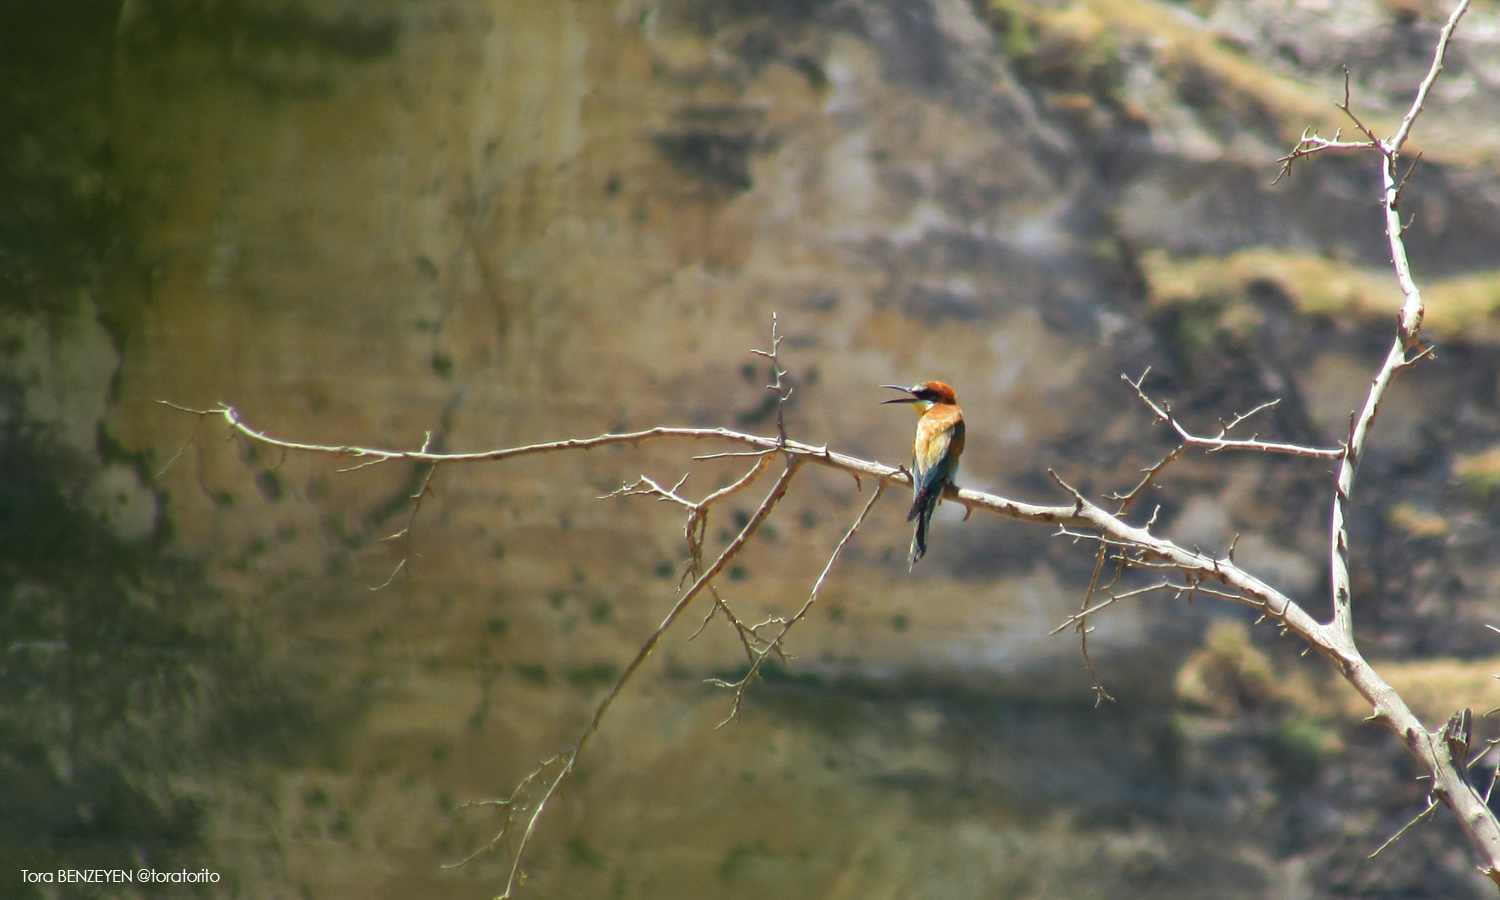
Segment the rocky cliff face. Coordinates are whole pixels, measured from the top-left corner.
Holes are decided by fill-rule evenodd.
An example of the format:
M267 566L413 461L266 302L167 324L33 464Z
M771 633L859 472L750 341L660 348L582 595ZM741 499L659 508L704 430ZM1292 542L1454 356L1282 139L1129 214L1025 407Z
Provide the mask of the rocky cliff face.
M1347 65L1353 106L1378 133L1394 127L1426 67L1445 8L1400 3L918 2L702 2L174 3L149 1L3 14L0 251L4 488L0 764L7 868L154 866L222 871L230 895L487 896L502 882L503 858L438 869L489 839L496 816L458 803L497 794L573 738L606 684L671 605L684 547L672 513L645 500L595 499L643 472L705 492L737 471L692 464L693 447L645 447L442 469L407 541L378 541L404 526L425 473L259 451L157 400L196 408L231 402L256 428L311 442L473 450L664 423L773 428L759 357L777 313L796 390L787 423L792 436L896 464L908 453L911 420L878 407L880 383L940 378L957 385L970 423L962 483L1033 500L1055 498L1048 467L1095 494L1126 487L1169 446L1119 375L1137 376L1195 426L1280 398L1256 426L1262 436L1336 444L1388 341L1395 308L1369 159L1310 159L1276 185L1277 161L1308 125L1334 134ZM699 683L739 664L730 634L674 635L617 708L579 778L545 820L529 867L533 896L1211 896L1484 896L1453 830L1440 820L1363 859L1424 803L1391 739L1363 728L1317 665L1228 607L1161 597L1122 605L1098 619L1092 654L1119 703L1096 711L1075 639L1047 635L1080 601L1092 552L1014 523L940 513L929 557L908 576L903 502L879 504L792 644L798 658L751 693L745 721L714 731L729 700ZM1414 140L1424 155L1402 199L1437 354L1391 391L1361 473L1354 526L1359 638L1435 723L1459 706L1494 707L1496 485L1500 483L1500 126L1496 10L1471 10ZM1180 462L1157 494L1159 527L1181 541L1222 549L1316 608L1325 585L1328 471L1307 461L1217 456ZM724 589L749 616L794 611L865 498L847 479L810 474Z

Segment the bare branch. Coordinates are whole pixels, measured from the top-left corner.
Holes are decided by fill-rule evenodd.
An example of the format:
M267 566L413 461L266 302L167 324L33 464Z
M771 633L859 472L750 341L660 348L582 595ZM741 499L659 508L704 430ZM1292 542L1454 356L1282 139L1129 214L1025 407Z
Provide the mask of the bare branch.
M1210 437L1198 436L1188 431L1172 414L1170 408L1151 399L1141 388L1148 370L1135 380L1122 375L1122 379L1132 386L1140 400L1149 407L1158 421L1168 423L1180 437L1182 447L1200 447L1212 452L1227 450L1243 450L1299 456L1316 459L1330 460L1342 458L1344 452L1343 448L1323 448L1287 443L1262 441L1253 437L1248 439L1232 439L1227 436L1229 431L1256 414L1275 405L1279 400L1268 401L1245 413L1236 415L1228 423L1222 423L1218 434Z
M1397 157L1425 103L1432 84L1442 70L1444 57L1454 28L1468 8L1469 0L1460 0L1441 31L1432 64L1395 136L1378 144L1382 157L1382 198L1387 239L1397 279L1406 300L1399 315L1397 336L1372 384L1364 404L1351 425L1351 434L1337 474L1331 529L1331 555L1334 622L1346 643L1352 645L1352 631L1346 510L1365 440L1384 394L1395 375L1428 354L1420 345L1420 326L1425 311L1421 294L1412 276L1402 234L1403 230L1397 203L1401 180L1397 178Z
M375 592L381 591L393 583L397 576L407 569L408 557L403 556L387 578L379 584L369 588L370 591Z
M1341 131L1336 131L1332 139L1322 138L1310 129L1305 129L1298 142L1288 154L1277 161L1282 164L1277 177L1272 181L1273 186L1291 174L1295 162L1300 159L1320 153L1330 151L1365 150L1378 149L1378 142L1373 138L1363 141L1344 141L1340 139ZM1346 70L1345 77L1346 101L1338 107L1347 112L1348 84L1348 75Z
M1423 155L1419 152L1414 158L1410 166L1409 166L1397 185L1392 200L1392 207L1398 209L1401 195L1408 182L1422 160ZM1405 229L1403 226L1403 233Z
M161 399L162 404L177 410L194 414L197 417L191 430L178 449L156 473L156 478L160 478L166 473L192 442L205 418L214 414L214 411L204 411L187 408Z
M1206 591L1198 582L1208 581L1224 585L1222 596L1269 615L1328 660L1374 708L1373 718L1399 734L1423 770L1431 775L1450 765L1445 748L1440 759L1431 738L1401 698L1384 682L1333 625L1321 625L1296 602L1229 560L1180 546L1129 523L1087 499L1053 472L1048 473L1070 497L1063 505L1041 505L979 491L949 487L944 496L972 511L978 509L1019 521L1057 526L1065 536L1086 537L1128 550L1130 565L1168 567L1184 573L1195 591ZM627 434L611 434L467 454L390 451L306 444L275 439L245 425L229 406L205 412L220 414L235 432L267 445L339 455L365 455L439 462L466 462L663 439L716 440L763 450L780 450L789 462L771 492L737 538L695 580L612 687L531 814L517 854L523 851L542 807L575 766L578 752L585 746L612 702L665 632L747 541L783 494L800 465L812 463L859 476L872 476L881 485L910 484L907 470L788 440L783 447L778 438L747 434L726 429L658 428ZM1433 793L1447 802L1458 794L1440 784ZM717 495L749 483L753 471ZM1500 830L1495 830L1496 855L1486 859L1500 859ZM507 890L513 889L519 867L514 869ZM688 531L701 534L702 518ZM758 457L756 469L768 462L769 456ZM1475 838L1476 846L1485 847L1487 839ZM1480 830L1494 827L1493 817Z
M432 493L431 484L439 466L435 463L428 465L427 471L415 493L407 498L413 502L410 512L404 525L397 531L383 538L378 542L402 540L405 547L405 551L401 560L388 578L382 584L369 588L373 591L379 591L389 586L400 572L407 573L408 592L410 588L410 570L409 561L413 555L412 544L412 527L420 511L424 498ZM423 449L431 442L431 436L429 432Z
M702 461L725 458L736 458L774 455L779 450L774 449L770 450L738 451L729 451L711 454L697 455L693 457L693 461Z
M782 626L778 634L769 641L765 647L756 653L746 674L735 682L730 682L720 679L711 679L710 683L735 690L730 714L717 726L722 727L737 718L740 711L745 690L758 676L760 670L768 655L775 653L785 659L781 652L784 640L791 628L803 619L812 607L834 566L853 537L885 490L885 483L880 483L853 523L836 545L806 600L798 611L789 619L776 621Z
M689 556L683 578L696 577L702 573L702 544L707 524L707 516L712 505L750 486L770 464L774 450L753 452L755 463L742 477L698 501L687 500L678 493L690 476L686 473L672 488L665 488L648 476L642 475L634 482L623 486L600 499L627 496L656 496L660 501L674 503L687 509L689 514L684 526L684 536ZM714 604L705 615L699 627L689 639L694 639L703 631L716 612L722 611L739 636L748 658L753 659L757 648L764 644L753 626L748 626L740 620L711 583L708 588Z
M771 362L773 380L772 384L766 386L767 390L773 391L776 395L776 412L777 430L781 445L787 444L787 435L784 415L786 405L792 393L792 388L783 384L783 379L788 373L782 367L779 357L779 348L782 338L778 329L778 315L773 311L771 332L772 338L771 349L767 351L752 349L750 353L768 358Z
M1068 628L1082 623L1087 617L1096 613L1125 599L1158 590L1174 587L1169 580L1164 579L1159 582L1148 586L1117 594L1112 592L1107 599L1096 604L1085 608L1070 616L1061 624L1049 632L1049 636L1054 636Z
M1402 121L1395 135L1383 144L1392 155L1399 153L1408 137L1415 120L1424 109L1430 90L1443 70L1447 48L1457 25L1469 7L1469 0L1460 0L1441 30L1430 69L1420 84L1412 104Z
M1350 81L1350 75L1347 65L1343 68L1344 80L1344 96L1342 102L1336 104L1337 108L1345 114L1355 126L1368 140L1367 147L1384 153L1388 152L1373 131L1353 112L1351 104Z
M1428 805L1419 813L1400 828L1378 847L1368 855L1367 859L1373 859L1404 835L1407 831L1429 816L1435 811L1439 804L1435 798L1429 795L1428 800Z
M1355 474L1364 452L1366 438L1390 383L1398 373L1431 354L1421 343L1420 329L1425 310L1420 290L1413 279L1404 241L1398 200L1405 178L1398 178L1399 155L1442 67L1453 30L1468 8L1469 0L1459 0L1440 32L1431 65L1396 133L1387 140L1378 140L1350 110L1347 72L1344 102L1340 106L1374 144L1381 157L1381 197L1387 241L1396 277L1405 299L1398 316L1397 333L1359 411L1351 419L1350 434L1337 471L1330 526L1330 558L1333 616L1322 635L1326 645L1308 641L1329 659L1375 708L1371 718L1382 723L1399 735L1432 784L1431 796L1450 807L1482 861L1484 874L1500 886L1500 823L1468 779L1465 759L1454 759L1455 741L1437 740L1446 731L1429 732L1359 654L1354 644L1348 532L1346 522ZM1291 617L1282 621L1290 630L1301 632Z
M574 438L477 452L457 453L422 450L396 450L364 446L316 444L279 439L246 424L234 407L225 405L205 410L194 409L172 405L177 409L197 415L222 417L234 432L266 446L333 456L444 463L474 463L578 449L586 450L623 444L635 446L647 442L681 439L719 441L751 447L762 451L781 452L859 477L868 476L887 482L910 484L910 475L904 467L892 467L789 439L783 445L778 439L724 428L707 428L660 426L630 433L608 433L586 438Z
M547 804L567 777L573 773L580 755L598 729L604 717L627 683L649 656L661 639L696 597L739 552L756 532L785 493L804 460L792 457L778 480L736 537L725 548L711 566L700 575L646 640L612 685L569 751L556 757L563 764L532 808L513 853L513 862L502 898L509 898L518 884L526 847ZM502 828L483 848L447 868L458 867L498 844L504 837L511 823L509 815ZM523 779L522 786L539 779L545 765ZM492 802L500 805L513 806L516 796L514 792L510 799Z

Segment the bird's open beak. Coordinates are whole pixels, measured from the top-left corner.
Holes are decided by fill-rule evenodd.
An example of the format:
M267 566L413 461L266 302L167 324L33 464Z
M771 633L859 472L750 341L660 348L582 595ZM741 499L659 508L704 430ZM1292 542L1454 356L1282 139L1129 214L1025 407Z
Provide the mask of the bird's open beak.
M911 397L906 397L883 401L881 405L892 404L904 404L916 402L915 396ZM881 387L902 391L909 394L915 393L910 388L897 385L881 385Z

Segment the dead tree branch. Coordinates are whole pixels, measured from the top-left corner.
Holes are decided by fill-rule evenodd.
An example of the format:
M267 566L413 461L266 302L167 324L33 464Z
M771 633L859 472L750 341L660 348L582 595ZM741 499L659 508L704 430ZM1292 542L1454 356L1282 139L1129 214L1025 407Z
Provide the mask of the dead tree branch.
M1375 149L1381 156L1381 197L1385 232L1397 281L1405 298L1397 319L1397 333L1361 407L1352 419L1350 434L1336 474L1330 530L1330 555L1333 614L1324 635L1334 653L1323 652L1374 706L1374 718L1396 731L1431 780L1431 794L1450 808L1483 861L1482 870L1500 885L1500 823L1468 780L1466 754L1454 755L1455 742L1444 739L1448 726L1429 732L1361 658L1354 644L1347 514L1358 466L1364 454L1367 437L1389 385L1399 373L1430 354L1421 344L1420 329L1424 313L1423 297L1410 271L1398 201L1405 179L1398 176L1400 154L1442 68L1452 33L1469 6L1469 0L1459 0L1440 32L1431 65L1394 135L1380 141L1351 113L1346 73L1345 99L1340 106L1374 143L1341 149ZM1286 171L1299 151L1295 148L1285 161Z
M569 751L544 763L522 781L522 788L505 799L485 802L507 809L506 821L492 839L478 850L449 868L460 866L496 846L505 839L515 819L516 806L533 784L546 784L541 794L531 806L518 841L512 851L512 868L502 898L510 896L520 880L520 867L528 843L545 808L562 784L575 770L580 756L598 729L608 711L632 677L650 655L662 638L697 596L728 564L750 540L785 494L792 480L805 461L794 457L790 459L775 484L737 536L728 544L709 568L703 572L683 594L616 679ZM543 776L555 761L561 764L549 779Z
M792 617L785 619L773 619L761 625L777 624L781 626L777 634L752 655L751 665L745 675L733 682L717 679L709 682L734 691L733 705L728 716L720 724L719 728L736 718L740 712L745 692L758 676L759 672L767 657L774 653L785 660L782 644L790 629L804 618L812 607L835 564L876 503L881 497L887 485L880 483L853 523L836 545L805 602Z
M1169 424L1180 438L1180 444L1172 459L1186 449L1199 448L1212 452L1239 450L1290 455L1323 460L1342 459L1344 452L1343 448L1322 448L1288 443L1262 441L1253 435L1247 439L1228 438L1229 431L1253 416L1277 404L1278 400L1265 402L1247 412L1235 415L1227 422L1221 421L1218 434L1206 437L1193 434L1173 415L1168 404L1156 402L1141 388L1149 369L1138 378L1133 380L1123 375L1122 379L1132 386L1138 397L1152 412L1156 422ZM1154 470L1147 470L1148 477L1141 486L1121 498L1132 497L1151 480L1164 464L1160 464Z
M1422 772L1433 779L1433 793L1469 823L1466 828L1492 873L1500 870L1500 827L1454 766L1445 743L1426 730L1400 696L1374 671L1347 639L1338 620L1324 625L1286 595L1240 567L1232 558L1183 547L1121 519L1058 479L1071 501L1058 505L1038 504L981 491L949 487L945 498L966 507L1022 522L1064 528L1129 552L1133 564L1158 565L1180 571L1199 592L1207 593L1199 582L1223 585L1214 595L1254 608L1309 644L1372 705L1372 718L1400 736ZM805 464L824 466L859 478L870 477L883 486L910 485L910 474L904 469L798 442L719 428L659 427L636 432L570 439L473 453L439 453L303 443L274 438L246 424L234 408L224 406L192 413L221 417L237 435L268 446L365 459L410 459L438 463L473 462L659 440L714 441L757 450L779 452L789 461L775 487L736 539L699 575L619 677L570 752L559 757L560 770L547 781L536 773L533 782L547 784L523 831L517 859L531 833L541 808L573 770L578 757L616 696L677 619L750 538L781 497L795 472ZM502 833L478 852L500 843Z

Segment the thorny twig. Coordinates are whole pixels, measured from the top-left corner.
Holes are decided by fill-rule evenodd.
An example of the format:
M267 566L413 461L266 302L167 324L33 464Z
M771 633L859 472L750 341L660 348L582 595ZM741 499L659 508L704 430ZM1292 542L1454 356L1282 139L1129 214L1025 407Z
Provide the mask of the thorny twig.
M674 503L687 509L689 514L683 530L689 556L679 587L689 579L695 579L703 573L703 545L710 509L716 503L750 486L770 464L771 456L756 453L756 462L742 477L698 501L687 500L678 493L689 477L685 475L671 488L664 488L648 476L643 475L635 482L621 487L600 499L636 495L655 496L661 501ZM760 641L753 627L740 620L719 593L716 586L710 582L708 590L714 602L694 636L701 632L716 611L721 611L735 629L749 658L753 658L756 646Z
M713 581L770 514L809 455L790 446L785 429L784 409L792 390L783 387L784 370L779 359L780 335L773 315L771 351L751 351L771 359L774 382L768 388L776 391L778 435L775 448L786 458L786 469L739 534L706 570L703 566L703 544L710 507L751 485L771 463L772 448L741 454L711 454L707 456L750 455L756 460L750 469L738 480L694 502L679 494L689 475L685 475L669 489L644 475L607 496L648 495L689 510L683 533L689 550L687 573L696 579L616 680L571 750L557 758L564 762L533 807L520 838L512 852L512 868L503 897L508 897L519 881L522 856L539 818L564 779L573 771L584 748L619 693L659 641L700 591L707 590L715 603L693 636L702 631L717 610L722 612L734 628L751 663L746 675L736 687L731 719L739 713L745 690L770 654L785 659L781 644L792 626L805 617L839 557L887 486L883 479L857 519L836 546L803 606L791 619L746 625L719 593ZM458 865L497 845L509 830L516 794L502 803L507 809L507 819L492 840ZM780 632L770 639L762 638L758 630L771 624L781 624ZM547 763L522 780L525 786L540 779ZM819 452L826 461L833 459L825 446Z
M1089 608L1092 599L1100 589L1099 580L1108 555L1108 545L1100 543L1089 583L1080 604L1080 611L1052 633L1056 633L1072 624L1079 636L1080 651L1091 680L1096 707L1106 701L1114 702L1115 698L1108 692L1093 662L1088 646L1088 635L1092 630L1087 624L1087 616L1096 609ZM1120 559L1111 581L1102 589L1109 594L1122 578L1127 567L1124 560ZM1109 603L1101 604L1098 608L1112 604L1116 598L1112 594Z
M793 390L791 386L782 384L788 372L782 367L779 357L779 348L782 338L778 329L779 324L777 314L772 312L771 350L752 349L750 353L770 359L773 382L765 387L776 394L776 411L777 431L782 445L786 444L787 438L784 413L786 405L790 398Z
M1374 859L1389 846L1393 844L1409 830L1433 813L1439 805L1438 801L1429 794L1428 799L1428 805L1420 812L1408 821L1377 848L1368 855L1367 859Z
M1404 242L1399 199L1412 170L1398 178L1400 154L1439 74L1454 30L1467 10L1470 0L1459 0L1441 29L1430 67L1400 125L1389 139L1381 140L1352 112L1346 71L1344 101L1339 105L1369 141L1342 145L1305 136L1283 161L1283 175L1288 174L1296 158L1326 149L1374 149L1381 157L1381 199L1386 237L1396 278L1404 296L1393 341L1360 409L1351 419L1350 433L1338 462L1332 507L1329 550L1333 616L1324 627L1323 644L1313 643L1374 706L1373 718L1398 734L1431 781L1430 805L1410 823L1420 821L1439 800L1450 807L1483 862L1481 870L1500 886L1500 822L1467 778L1467 734L1458 740L1452 722L1435 732L1428 731L1360 655L1354 643L1347 512L1355 477L1369 431L1393 377L1431 353L1431 347L1422 347L1420 331L1425 309L1420 291L1413 278ZM1469 718L1467 710L1459 719L1466 724Z
M370 588L371 591L379 591L389 586L400 573L405 572L409 600L410 598L410 560L414 554L412 543L412 530L425 498L432 494L431 485L434 477L439 467L438 463L429 463L420 485L414 493L407 498L411 501L411 508L405 524L397 531L381 539L377 542L401 540L405 549L402 558L386 580L380 584ZM432 433L427 431L421 448L425 451L430 449L432 442Z
M733 682L720 679L710 679L711 684L733 690L734 696L730 714L719 724L719 728L738 717L746 689L758 676L760 670L767 657L773 653L784 660L782 646L785 638L792 627L803 619L812 607L835 564L876 503L885 491L886 484L880 483L853 523L836 545L806 600L794 615L788 619L773 619L761 624L781 624L779 632L754 654L749 668L745 675Z
M1336 130L1333 139L1322 138L1309 128L1305 130L1293 150L1279 160L1283 165L1273 185L1290 175L1295 161L1304 157L1331 150L1377 150L1384 152L1382 143L1368 126L1354 114L1351 107L1350 74L1346 65L1343 70L1343 100L1334 105L1350 119L1358 131L1367 138L1362 141L1341 141L1342 129Z
M526 847L545 808L564 781L575 769L579 758L615 700L632 677L649 656L661 639L696 597L739 552L756 532L783 496L805 460L792 458L766 497L738 534L721 552L713 564L699 576L643 644L614 682L569 751L553 759L563 763L532 807L520 837L512 852L512 866L502 898L509 897L519 882ZM509 799L493 802L507 809L506 821L488 843L448 868L460 866L498 845L506 836L510 828L518 793L513 792ZM549 763L545 763L522 781L523 785L538 781Z
M1172 413L1169 405L1152 400L1142 386L1150 371L1149 366L1138 378L1121 377L1151 411L1156 422L1165 422L1175 431L1179 439L1177 445L1154 464L1142 470L1142 476L1135 485L1126 491L1109 495L1109 499L1120 502L1115 516L1122 518L1168 466L1180 458L1191 448L1202 448L1211 453L1227 450L1238 450L1299 456L1318 459L1336 459L1342 455L1342 449L1329 449L1279 442L1262 441L1255 436L1245 439L1228 437L1230 431L1254 415L1275 405L1279 401L1271 400L1220 423L1218 434L1206 437L1191 433ZM1091 609L1090 604L1099 588L1099 580L1107 558L1108 544L1102 543L1097 552L1094 569L1082 600L1080 612L1069 618L1059 629L1072 625L1079 636L1080 648L1096 694L1096 703L1114 699L1105 689L1088 650L1087 642L1089 631L1087 616L1114 603L1114 598ZM1118 563L1112 581L1104 590L1109 591L1123 578L1124 570L1134 563L1125 555L1117 557ZM1151 528L1155 514L1145 527Z
M1150 370L1149 366L1138 378L1133 380L1124 375L1120 376L1135 392L1137 396L1151 411L1156 422L1166 422L1177 433L1180 442L1176 454L1190 448L1202 448L1211 453L1227 450L1238 450L1289 455L1326 460L1340 459L1344 448L1324 448L1281 442L1262 441L1253 435L1247 439L1228 438L1228 433L1240 424L1257 414L1276 405L1280 400L1267 401L1244 413L1236 414L1227 422L1221 421L1218 433L1211 436L1201 436L1191 433L1172 413L1170 406L1156 401L1146 394L1142 386ZM1139 486L1118 499L1134 498L1140 490ZM1149 476L1141 485L1149 484L1150 477L1164 464L1159 464L1154 470L1148 470Z

